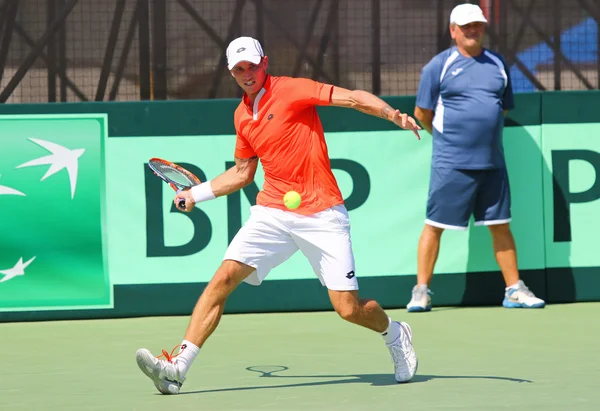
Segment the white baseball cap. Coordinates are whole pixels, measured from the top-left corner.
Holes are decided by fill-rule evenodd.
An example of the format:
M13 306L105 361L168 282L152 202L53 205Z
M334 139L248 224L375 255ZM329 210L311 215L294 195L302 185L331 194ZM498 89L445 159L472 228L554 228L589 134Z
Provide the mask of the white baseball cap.
M259 64L264 53L259 41L251 37L239 37L232 41L227 48L226 52L229 70L232 70L239 62L246 61L250 62L254 64Z
M461 4L455 7L452 11L450 15L450 23L456 24L460 26L466 25L470 23L477 22L487 23L488 22L483 13L482 9L478 6L474 4L465 3L467 4Z

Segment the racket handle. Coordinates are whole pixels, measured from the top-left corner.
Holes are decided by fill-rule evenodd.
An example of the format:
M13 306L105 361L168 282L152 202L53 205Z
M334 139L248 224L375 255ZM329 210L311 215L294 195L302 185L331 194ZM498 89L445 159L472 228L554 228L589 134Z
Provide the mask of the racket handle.
M178 208L182 210L185 210L185 199L180 199L178 203ZM176 190L177 194L178 194L182 192L183 191L178 189ZM175 186L172 187L176 188Z

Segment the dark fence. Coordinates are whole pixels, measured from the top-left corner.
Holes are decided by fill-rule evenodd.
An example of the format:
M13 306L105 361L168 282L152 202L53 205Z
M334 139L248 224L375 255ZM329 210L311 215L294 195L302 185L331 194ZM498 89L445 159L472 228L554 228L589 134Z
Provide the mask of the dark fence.
M380 95L410 95L416 93L421 67L434 55L449 46L448 21L450 10L462 1L450 0L0 0L0 102L16 103L95 100L185 99L235 97L240 95L226 68L224 51L229 40L239 35L250 35L260 39L269 57L271 73L308 77L350 88L362 88ZM483 8L490 21L486 46L503 54L511 67L515 91L597 89L600 70L599 43L600 0L482 0L473 2Z

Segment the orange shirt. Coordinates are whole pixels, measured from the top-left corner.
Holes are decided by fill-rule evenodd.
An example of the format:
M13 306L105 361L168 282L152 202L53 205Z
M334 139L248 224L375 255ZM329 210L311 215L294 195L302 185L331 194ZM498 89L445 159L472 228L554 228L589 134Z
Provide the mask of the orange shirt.
M305 215L313 214L343 203L343 198L331 169L323 128L316 109L316 105L329 105L333 86L317 82L310 79L268 76L264 86L252 105L246 94L235 112L234 123L237 134L235 157L242 158L259 157L263 167L265 178L263 188L257 196L257 204L264 206L287 210L283 202L283 196L289 191L297 191L301 197L301 204L294 212Z

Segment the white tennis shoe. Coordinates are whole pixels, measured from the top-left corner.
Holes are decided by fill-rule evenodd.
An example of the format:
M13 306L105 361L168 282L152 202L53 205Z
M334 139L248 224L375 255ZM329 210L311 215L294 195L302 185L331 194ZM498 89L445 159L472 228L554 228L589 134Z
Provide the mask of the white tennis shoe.
M412 295L411 300L406 307L408 312L424 312L431 311L432 307L431 295L434 293L425 285L415 285L412 290Z
M141 371L153 381L157 390L163 394L178 394L185 378L180 376L176 363L171 361L171 356L167 355L165 360L160 359L151 354L149 350L145 349L139 349L136 353L136 358L137 364ZM163 355L167 353L163 350Z
M521 279L516 286L517 287L507 288L505 292L505 297L503 301L503 306L506 308L545 308L545 301L535 296L524 283Z
M395 374L395 378L398 383L405 383L410 381L416 373L418 366L418 360L412 344L412 331L409 325L404 322L395 322L394 320L393 324L400 328L400 335L393 343L386 344L394 362Z

